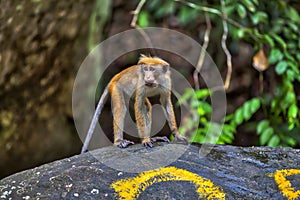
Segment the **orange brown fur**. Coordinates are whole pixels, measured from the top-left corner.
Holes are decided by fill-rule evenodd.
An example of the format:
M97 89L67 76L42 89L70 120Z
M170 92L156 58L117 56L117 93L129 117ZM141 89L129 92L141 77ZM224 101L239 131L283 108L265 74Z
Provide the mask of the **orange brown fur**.
M146 57L142 55L139 60L138 63L138 64L142 64L157 65L170 65L167 62L157 57Z

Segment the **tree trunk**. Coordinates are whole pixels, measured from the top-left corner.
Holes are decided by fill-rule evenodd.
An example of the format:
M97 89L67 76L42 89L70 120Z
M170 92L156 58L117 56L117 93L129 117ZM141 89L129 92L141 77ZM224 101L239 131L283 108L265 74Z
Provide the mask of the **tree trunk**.
M78 68L87 54L87 48L89 33L89 21L94 2L89 0L71 1L65 1L49 0L45 1L35 0L10 0L0 2L0 110L0 178L14 171L26 168L55 159L73 154L79 150L81 144L73 127L71 106L73 81Z

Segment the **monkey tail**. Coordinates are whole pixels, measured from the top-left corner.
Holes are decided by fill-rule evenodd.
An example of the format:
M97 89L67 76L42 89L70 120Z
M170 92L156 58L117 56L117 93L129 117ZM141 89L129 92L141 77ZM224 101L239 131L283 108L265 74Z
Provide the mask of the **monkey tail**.
M97 122L99 118L99 116L101 112L108 97L108 91L107 87L106 87L99 101L90 125L88 131L87 135L84 142L83 146L81 150L81 153L85 153L87 149L91 139Z

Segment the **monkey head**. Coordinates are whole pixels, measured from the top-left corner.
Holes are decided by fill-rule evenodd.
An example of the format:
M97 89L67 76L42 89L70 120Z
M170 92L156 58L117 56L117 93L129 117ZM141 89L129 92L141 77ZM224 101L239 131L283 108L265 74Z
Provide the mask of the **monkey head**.
M144 55L141 55L141 56L138 63L141 69L141 74L143 75L144 83L145 81L145 86L150 87L157 87L161 81L169 71L169 63L168 63L162 59L157 57L148 57Z

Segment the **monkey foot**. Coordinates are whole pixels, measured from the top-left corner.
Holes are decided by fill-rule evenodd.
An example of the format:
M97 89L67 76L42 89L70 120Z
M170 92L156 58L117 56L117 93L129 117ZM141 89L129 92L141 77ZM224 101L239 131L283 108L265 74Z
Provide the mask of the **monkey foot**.
M133 145L134 143L134 142L127 140L122 140L119 144L115 145L121 148L125 148L129 146L129 145Z

